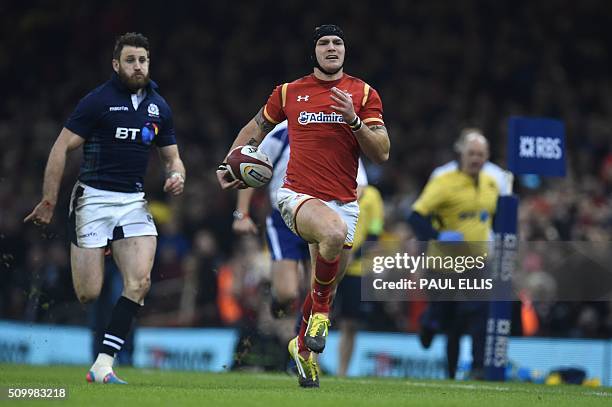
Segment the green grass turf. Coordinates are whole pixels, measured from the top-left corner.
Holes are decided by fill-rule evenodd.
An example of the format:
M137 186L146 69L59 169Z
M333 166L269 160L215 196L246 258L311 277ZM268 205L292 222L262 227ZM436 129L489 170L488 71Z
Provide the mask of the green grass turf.
M51 366L47 367L0 364L0 388L9 386L20 387L68 387L68 400L42 401L14 401L0 400L0 406L7 405L25 406L60 405L116 407L123 406L280 406L284 407L305 406L367 406L380 405L401 406L405 405L424 406L486 406L490 407L511 406L612 406L612 388L590 388L566 385L550 386L514 383L460 382L370 378L341 379L323 376L320 389L300 389L295 378L283 374L178 372L127 368L117 368L117 374L131 384L125 386L89 384L85 382L86 367Z

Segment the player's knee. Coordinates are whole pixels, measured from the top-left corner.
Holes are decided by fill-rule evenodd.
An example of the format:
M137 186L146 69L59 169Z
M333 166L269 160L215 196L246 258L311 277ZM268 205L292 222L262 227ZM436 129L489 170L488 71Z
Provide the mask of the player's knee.
M77 297L80 303L83 304L88 304L93 302L98 298L99 294L99 290L80 290L80 292L77 292Z
M324 243L331 248L340 250L342 247L345 241L347 233L347 225L343 222L337 222L330 225L328 230L327 230L325 242Z
M287 286L276 286L274 292L274 294L277 301L284 304L292 303L296 300L297 296L297 291L295 288Z
M135 279L131 279L127 281L125 287L125 291L135 297L142 298L147 294L149 290L151 285L151 281L149 276L144 277Z

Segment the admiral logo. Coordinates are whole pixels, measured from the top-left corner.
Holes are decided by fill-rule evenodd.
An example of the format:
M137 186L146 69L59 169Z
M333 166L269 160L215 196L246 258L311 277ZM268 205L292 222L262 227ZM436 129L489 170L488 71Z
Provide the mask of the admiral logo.
M150 116L159 117L159 108L156 104L152 103L150 103L147 109L148 113Z
M522 158L535 158L557 160L562 158L562 150L560 144L561 140L557 138L545 137L540 137L520 136L520 145L519 156Z
M109 106L109 111L129 111L128 107L126 106L111 106L110 108Z
M312 123L344 123L343 116L334 112L329 114L322 112L314 113L303 111L301 111L297 121L302 125L306 125Z

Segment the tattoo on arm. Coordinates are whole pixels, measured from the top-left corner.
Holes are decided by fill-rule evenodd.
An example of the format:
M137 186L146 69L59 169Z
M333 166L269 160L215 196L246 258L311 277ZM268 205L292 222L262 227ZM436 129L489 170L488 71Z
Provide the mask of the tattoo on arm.
M255 147L259 145L259 142L254 138L250 138L248 142L245 144L248 145L255 146Z
M254 119L259 128L262 132L264 136L268 134L275 126L275 125L266 120L263 115L263 108L264 110L263 106L255 116Z
M388 135L386 127L383 125L373 125L368 127L370 131L371 131L374 133Z
M383 125L372 125L374 126L369 126L369 129L373 131L378 131L376 130L383 129L385 131L386 131L386 127Z

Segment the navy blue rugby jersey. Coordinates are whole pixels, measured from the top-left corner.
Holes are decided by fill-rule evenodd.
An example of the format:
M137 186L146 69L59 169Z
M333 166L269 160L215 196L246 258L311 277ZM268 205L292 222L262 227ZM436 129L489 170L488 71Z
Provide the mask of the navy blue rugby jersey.
M85 184L98 189L123 192L141 192L144 188L144 178L148 162L149 150L152 145L160 147L176 144L175 133L171 111L166 101L157 91L157 85L152 80L146 88L146 96L135 109L133 105L131 92L120 80L114 72L112 78L85 96L65 123L65 127L85 139L83 161L80 169L79 180Z

